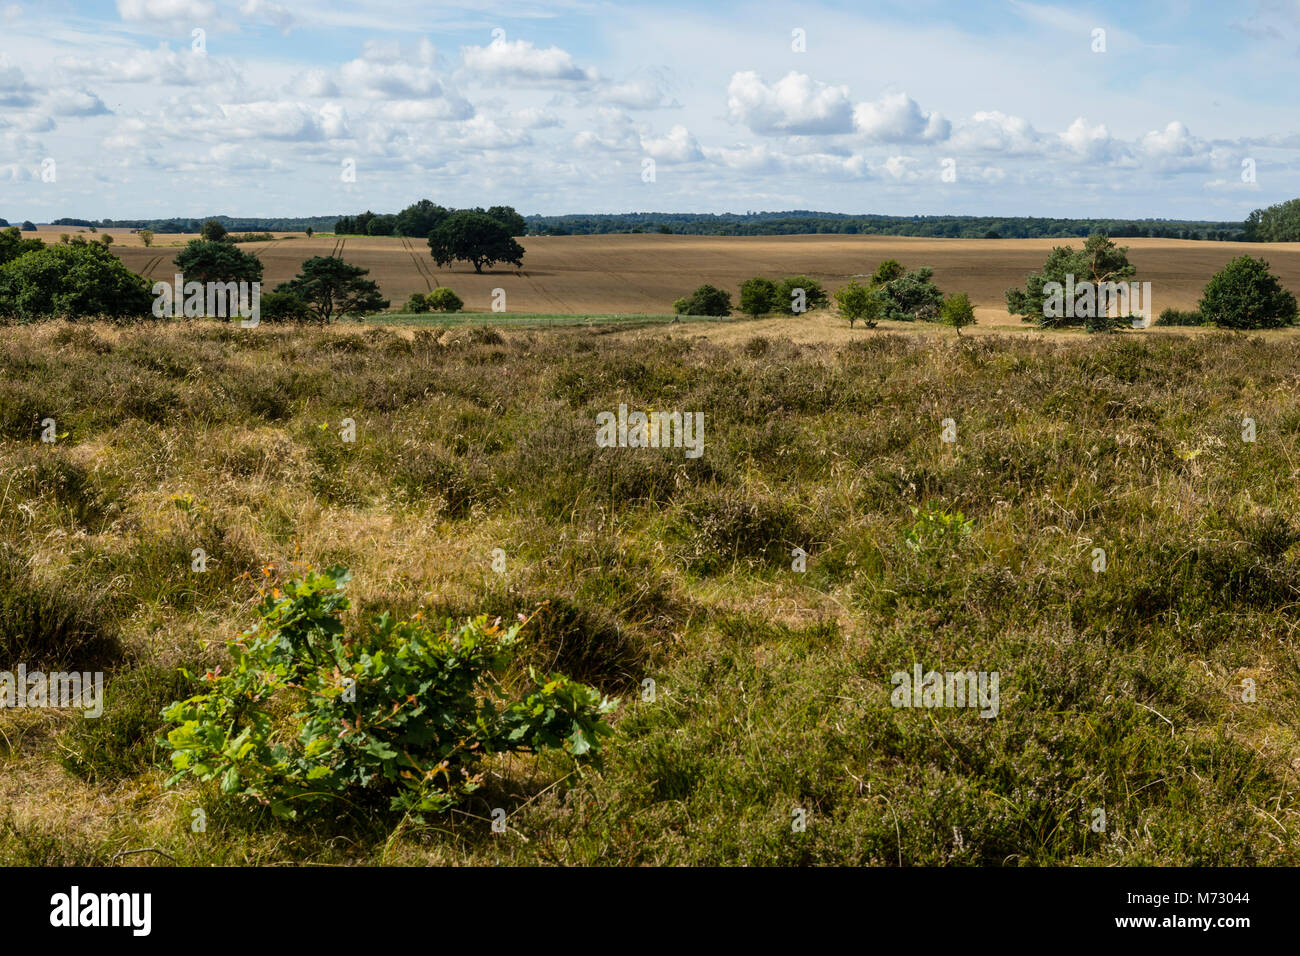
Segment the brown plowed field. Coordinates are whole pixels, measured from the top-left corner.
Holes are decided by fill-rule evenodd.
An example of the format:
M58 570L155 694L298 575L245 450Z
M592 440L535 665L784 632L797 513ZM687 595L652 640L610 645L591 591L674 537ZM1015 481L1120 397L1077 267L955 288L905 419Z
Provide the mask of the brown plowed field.
M442 269L435 267L423 241L384 237L303 237L299 234L268 242L240 245L266 263L265 284L270 287L293 276L304 259L340 250L344 260L368 268L396 309L413 293L441 285L454 289L472 310L489 310L493 288L505 288L511 313L667 313L674 299L707 282L729 290L736 301L740 282L756 274L774 277L803 274L822 280L832 291L854 275L870 274L881 260L894 257L910 267L932 266L937 284L946 292L966 291L977 306L982 322L1006 322L1004 292L1042 264L1052 246L1069 242L1078 248L1082 240L970 240L819 235L781 237L710 237L655 235L525 237L524 269L505 267L478 276L465 263ZM1207 279L1230 259L1243 253L1265 257L1289 288L1300 294L1300 242L1268 245L1152 239L1124 239L1141 280L1152 282L1154 308L1193 308ZM158 280L173 275L172 256L189 236L159 236L150 250L128 233L108 229L115 237L114 251L134 270ZM42 228L47 242L68 228Z

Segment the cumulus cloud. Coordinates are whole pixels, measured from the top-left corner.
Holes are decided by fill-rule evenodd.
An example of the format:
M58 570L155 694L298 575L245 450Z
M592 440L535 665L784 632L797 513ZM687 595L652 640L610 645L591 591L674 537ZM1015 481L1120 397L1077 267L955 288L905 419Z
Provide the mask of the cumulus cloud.
M531 144L531 137L525 130L506 129L487 117L480 115L456 125L448 138L454 145L464 148L487 150L507 149Z
M34 102L34 88L27 82L21 69L16 66L11 66L6 57L0 54L0 106L17 107L22 107L30 105Z
M157 85L193 86L222 82L237 82L241 77L226 61L185 50L181 52L173 51L168 44L164 43L152 50L138 50L119 58L89 58L68 56L60 57L55 61L62 74L79 78L114 83L149 83Z
M49 96L46 102L46 110L55 115L85 117L107 114L111 112L96 94L88 90L65 89L56 91Z
M259 101L242 104L225 104L220 107L225 121L217 128L228 137L244 139L263 139L284 141L313 142L327 138L325 130L327 119L322 113L303 103L275 101ZM329 118L337 127L338 115Z
M596 99L601 102L626 108L640 110L653 109L675 105L667 99L664 92L656 82L646 79L639 79L605 86L597 91Z
M1105 124L1092 125L1083 117L1077 117L1066 130L1058 135L1060 142L1071 153L1079 158L1094 162L1113 162L1123 159L1127 153L1124 144L1111 136Z
M511 41L495 40L487 46L472 46L461 49L464 66L473 73L498 78L531 81L583 81L594 78L593 74L578 67L569 53L555 46L539 50L531 42L524 40Z
M917 102L903 92L885 94L874 102L859 103L853 110L853 127L872 141L886 143L916 143L944 141L951 132L951 123L936 112L924 112Z
M210 0L117 0L116 4L120 17L126 22L167 27L193 25L210 21L216 15L216 5Z
M529 129L539 129L559 127L561 123L558 117L548 109L537 107L529 107L510 112L509 117L515 127Z
M339 87L324 69L311 69L295 75L288 84L289 91L298 96L309 97L335 97L339 95Z
M645 153L658 161L673 163L683 163L703 159L703 154L694 136L683 125L674 125L666 136L658 138L641 137L640 141L641 147Z
M728 106L731 118L745 125L753 132L764 135L789 134L827 134L848 132L851 128L853 111L846 86L830 86L793 71L771 86L767 85L757 72L746 71L733 74L728 87Z
M1026 155L1039 152L1042 146L1041 137L1025 119L995 110L975 112L969 122L963 124L952 134L951 143L955 149L966 151L996 152L1004 155Z

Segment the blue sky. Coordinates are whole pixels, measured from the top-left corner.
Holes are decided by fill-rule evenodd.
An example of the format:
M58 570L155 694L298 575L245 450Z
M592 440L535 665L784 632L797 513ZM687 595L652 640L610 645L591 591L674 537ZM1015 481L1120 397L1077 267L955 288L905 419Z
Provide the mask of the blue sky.
M10 219L319 214L395 210L421 197L450 206L512 204L525 213L816 209L843 212L1241 219L1253 208L1300 195L1300 0L1102 2L1060 5L1039 2L687 3L520 2L491 6L388 0L352 3L320 0L0 0L0 216Z

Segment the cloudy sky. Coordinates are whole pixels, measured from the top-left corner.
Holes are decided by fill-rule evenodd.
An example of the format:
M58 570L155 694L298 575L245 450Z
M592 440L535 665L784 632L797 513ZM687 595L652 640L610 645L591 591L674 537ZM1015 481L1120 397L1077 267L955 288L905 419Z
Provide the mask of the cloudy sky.
M1300 0L1126 0L1055 4L1022 0L817 3L586 2L434 3L422 0L0 0L0 216L11 219L322 215L371 209L390 213L423 196L448 206L511 204L526 213L814 209L847 212L1241 219L1253 208L1300 195Z

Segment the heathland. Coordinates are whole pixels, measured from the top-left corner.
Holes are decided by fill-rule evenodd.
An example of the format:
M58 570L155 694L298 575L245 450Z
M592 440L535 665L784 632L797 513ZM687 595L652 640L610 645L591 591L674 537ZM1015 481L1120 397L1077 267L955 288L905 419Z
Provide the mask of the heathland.
M53 670L74 658L108 672L104 718L36 708L0 714L0 862L403 863L1300 864L1300 691L1295 612L1300 591L1300 338L1290 331L1251 334L1157 329L1098 336L1028 330L1002 313L974 336L914 324L852 330L829 313L633 329L240 328L206 320L133 325L51 322L7 329L0 347L0 612L10 624L4 653ZM158 710L189 689L174 669L228 667L223 641L253 624L258 593L301 571L338 563L352 568L353 620L387 608L403 616L537 613L507 684L532 667L559 670L621 699L602 764L577 767L562 753L489 759L484 787L463 804L420 825L381 813L339 813L287 823L223 796L217 784L167 786ZM427 251L402 256L398 239L346 240L343 257L369 267L395 303L437 279L485 310L492 286L507 287L511 310L656 312L703 281L726 285L761 272L823 276L832 288L887 256L934 267L938 284L990 310L1042 260L1052 242L636 237L527 238L526 268L489 275L426 269ZM1125 239L1159 307L1192 305L1206 279L1240 250L1228 245ZM999 673L999 713L891 707L891 675L915 668ZM670 448L597 447L596 415L619 407L704 413L703 455ZM275 281L337 238L251 244ZM160 279L176 250L122 242L113 250ZM1300 285L1300 248L1252 246L1293 289ZM505 833L490 828L494 809L506 811Z

